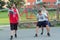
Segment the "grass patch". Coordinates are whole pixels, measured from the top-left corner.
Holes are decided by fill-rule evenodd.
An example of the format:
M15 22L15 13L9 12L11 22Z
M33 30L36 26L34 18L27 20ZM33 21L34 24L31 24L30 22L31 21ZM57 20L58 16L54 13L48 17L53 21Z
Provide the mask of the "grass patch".
M9 24L9 19L7 18L0 18L0 25L5 25Z
M5 12L0 12L0 18L8 18L8 12L7 11Z

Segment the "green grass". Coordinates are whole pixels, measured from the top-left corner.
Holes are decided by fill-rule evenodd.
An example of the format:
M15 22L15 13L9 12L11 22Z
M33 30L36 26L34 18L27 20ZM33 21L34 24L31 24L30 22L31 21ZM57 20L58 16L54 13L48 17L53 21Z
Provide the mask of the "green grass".
M0 12L0 25L5 25L9 24L8 12L7 11L5 12ZM56 17L54 17L56 13L56 11L49 11L50 19L54 19ZM21 15L21 21L25 22L26 20L26 22L30 20L28 20L26 19L26 15L24 13L22 17ZM30 16L30 13L29 14Z
M8 18L8 12L0 12L0 18Z
M55 19L56 11L49 11L50 20L51 20Z
M8 18L8 12L7 11L5 12L0 12L0 25L8 24L9 23Z

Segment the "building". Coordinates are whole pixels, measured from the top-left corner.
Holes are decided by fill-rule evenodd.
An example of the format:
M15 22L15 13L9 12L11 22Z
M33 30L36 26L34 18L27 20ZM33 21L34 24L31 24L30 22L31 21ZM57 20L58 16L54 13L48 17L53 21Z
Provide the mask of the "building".
M41 1L47 3L45 5L49 7L47 8L56 8L56 4L57 0L43 0Z
M26 0L26 5L27 3L26 7L28 8L32 8L34 5L35 4L39 4L41 2L47 3L45 5L49 7L47 8L56 8L56 5L59 4L60 4L60 0Z
M27 8L31 8L34 7L35 4L38 4L41 2L45 2L46 4L45 5L49 7L47 8L56 8L56 7L58 3L60 7L60 0L25 0L25 5ZM7 2L9 1L7 0L1 0ZM38 5L38 6L39 6L40 5Z
M25 4L27 8L32 8L33 7L35 2L37 1L35 0L26 0L26 4Z
M56 5L57 3L60 8L60 0L57 0Z

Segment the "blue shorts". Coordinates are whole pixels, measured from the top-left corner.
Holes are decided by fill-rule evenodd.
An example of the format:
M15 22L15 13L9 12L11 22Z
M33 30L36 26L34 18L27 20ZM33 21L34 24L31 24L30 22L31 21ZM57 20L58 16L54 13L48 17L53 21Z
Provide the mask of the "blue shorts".
M44 21L39 21L37 24L37 25L39 28L44 26Z
M51 25L49 21L41 21L43 22L38 22L37 25L39 28L42 27L46 27L46 25L50 26Z
M42 26L46 27L47 24L50 28L51 24L49 21L44 21L44 25Z
M46 25L49 25L48 21L44 21L43 23L43 27L46 27Z
M51 24L48 20L48 24L50 28Z

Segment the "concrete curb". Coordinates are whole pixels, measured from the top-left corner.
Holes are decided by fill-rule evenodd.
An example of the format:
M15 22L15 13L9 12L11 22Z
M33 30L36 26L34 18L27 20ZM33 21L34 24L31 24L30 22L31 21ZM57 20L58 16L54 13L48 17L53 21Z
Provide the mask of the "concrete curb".
M0 25L0 28L5 27L9 27L11 25Z

